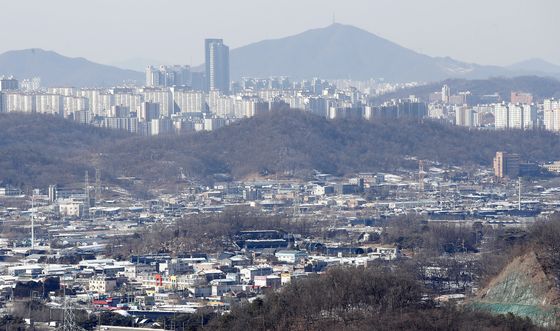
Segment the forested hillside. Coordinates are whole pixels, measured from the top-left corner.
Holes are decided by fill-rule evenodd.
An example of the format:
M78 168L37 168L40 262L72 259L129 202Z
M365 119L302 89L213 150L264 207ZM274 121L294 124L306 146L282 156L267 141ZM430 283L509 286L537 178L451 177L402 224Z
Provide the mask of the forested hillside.
M0 182L8 183L18 186L45 186L56 183L65 184L71 183L83 177L86 170L91 170L95 167L94 163L105 146L112 144L117 140L125 139L128 135L122 132L107 130L79 124L53 116L16 113L0 114Z
M272 112L241 121L217 131L165 137L143 137L81 125L65 120L44 115L4 114L0 115L0 181L20 186L45 186L52 183L65 184L82 181L85 170L101 169L105 181L111 181L120 176L134 176L152 184L174 183L182 172L191 178L206 179L217 173L227 173L239 178L255 174L275 174L305 176L315 169L320 171L343 175L363 171L391 171L402 167L415 168L418 164L409 157L456 165L476 164L490 166L495 152L499 150L519 153L524 160L537 161L550 161L560 159L560 141L558 135L543 131L492 131L470 130L428 121L420 122L402 121L376 122L341 120L330 121L301 111L284 110Z

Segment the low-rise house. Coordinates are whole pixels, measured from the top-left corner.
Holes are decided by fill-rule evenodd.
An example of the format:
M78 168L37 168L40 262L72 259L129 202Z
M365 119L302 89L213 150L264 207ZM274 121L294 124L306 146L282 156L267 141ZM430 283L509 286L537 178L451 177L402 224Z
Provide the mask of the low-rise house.
M265 276L269 275L273 273L273 269L269 266L252 266L240 270L241 278L242 281L247 283L251 283L254 281L254 277L257 276Z
M264 287L276 289L280 287L281 285L281 277L274 275L269 275L267 276L255 276L254 279L254 283L255 287Z
M20 266L16 266L10 267L8 269L9 275L14 276L22 277L22 276L34 278L39 276L43 273L43 269L41 266L35 265L24 265Z

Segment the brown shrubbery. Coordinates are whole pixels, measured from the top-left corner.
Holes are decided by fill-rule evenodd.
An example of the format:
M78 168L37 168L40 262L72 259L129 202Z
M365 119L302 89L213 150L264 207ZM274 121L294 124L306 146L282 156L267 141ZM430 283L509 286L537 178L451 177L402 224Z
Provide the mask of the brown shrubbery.
M426 292L416 281L401 270L397 272L386 269L374 268L365 269L357 268L337 268L329 270L326 274L298 280L278 292L270 292L262 299L257 299L249 304L234 307L232 312L212 321L209 327L218 330L378 330L539 330L530 321L512 316L492 316L487 314L460 310L450 307L437 308L430 302L423 299L422 294Z

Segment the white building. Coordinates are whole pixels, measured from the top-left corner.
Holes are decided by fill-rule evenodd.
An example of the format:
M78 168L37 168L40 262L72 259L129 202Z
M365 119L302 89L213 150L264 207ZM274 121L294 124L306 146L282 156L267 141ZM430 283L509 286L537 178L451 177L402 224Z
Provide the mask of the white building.
M145 88L143 91L144 101L156 103L160 103L160 110L161 116L169 117L173 114L174 108L173 98L172 94L170 90L166 88L162 89L152 88Z
M89 291L98 293L100 294L104 294L108 293L112 291L116 288L117 283L115 278L99 277L95 277L89 280Z
M276 289L280 287L281 287L281 277L279 276L273 275L270 275L266 276L255 276L254 279L254 283L255 287L266 287Z
M3 103L2 108L5 112L29 112L27 113L35 112L36 110L35 96L33 94L29 94L20 92L8 92L3 94L2 103Z
M300 262L308 257L308 255L305 251L293 250L282 250L275 253L275 257L279 260L278 261L289 263L293 263L292 264Z
M226 120L222 118L206 118L203 120L204 126L204 130L207 131L212 131L220 128L225 126L226 124Z
M496 105L495 106L494 112L495 120L495 128L498 129L507 129L509 126L509 111L507 105L503 104L498 104Z
M441 93L442 98L442 102L447 103L449 103L450 98L451 94L451 89L447 86L449 85L443 85Z
M210 112L214 115L221 117L236 117L236 108L235 110L236 98L225 95L223 95L218 91L210 91L207 96L207 102Z
M205 111L206 97L204 93L195 91L188 91L173 89L173 100L176 113L200 113Z
M140 110L141 105L143 100L141 95L129 93L116 93L118 94L114 94L114 104L115 106L119 106L128 107L131 112L136 112L137 114Z
M64 110L64 117L68 117L72 116L75 112L82 111L89 111L89 101L88 99L84 97L70 96L64 96L63 98Z
M82 217L85 213L85 206L82 201L78 201L71 199L58 199L58 211L61 216L78 217Z
M545 99L543 104L544 110L544 125L546 130L555 131L560 131L560 101L553 99Z
M160 118L158 119L154 119L149 122L149 134L153 136L173 133L174 132L174 128L172 120L168 118Z
M268 104L261 99L248 97L244 97L236 101L235 108L235 117L239 118L246 117L252 117L260 113L268 111Z
M477 120L478 118L476 113L473 109L466 106L456 106L455 109L455 118L456 116L455 122L457 126L473 127L478 126L478 122Z
M80 89L77 93L78 96L85 97L88 101L88 107L92 113L96 115L100 115L99 112L97 105L98 103L98 99L101 92L101 90L99 89Z
M513 104L511 103L507 105L501 104L495 106L495 129L532 129L537 127L537 108L533 105L529 105Z
M65 115L64 114L64 100L62 95L52 94L35 94L36 104L36 113L43 113L61 116Z
M144 122L146 121L150 121L154 119L158 119L160 116L160 105L159 103L147 102L142 102L140 107L140 111L136 114L139 120Z
M511 129L523 129L523 122L524 124L523 115L523 107L520 105L510 104L507 106L508 114L508 125L507 127Z
M536 129L537 127L537 107L534 105L525 104L521 107L523 107L523 129Z
M262 265L263 266L251 266L240 270L241 280L247 283L250 283L254 281L254 277L257 276L267 276L272 274L273 270L270 266L266 266Z

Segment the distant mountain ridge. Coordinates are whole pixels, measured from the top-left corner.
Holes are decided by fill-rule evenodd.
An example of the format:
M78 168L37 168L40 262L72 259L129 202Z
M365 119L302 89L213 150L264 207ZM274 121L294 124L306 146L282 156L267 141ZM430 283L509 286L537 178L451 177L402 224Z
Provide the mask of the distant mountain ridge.
M539 72L545 74L552 74L556 76L560 76L560 66L538 58L534 58L516 63L506 67L511 70L518 71L537 73Z
M509 68L461 62L448 57L431 57L406 48L364 30L349 25L333 24L324 28L314 29L295 35L278 39L262 41L238 48L231 51L231 75L235 80L244 76L253 77L286 76L293 78L310 78L315 77L337 79L346 78L360 80L375 78L383 78L390 81L437 81L450 78L461 78L474 79L501 76L511 77L522 74L534 74L547 75L551 72L542 72L531 67L525 70L523 65Z
M373 78L383 78L389 81L403 82L414 81L433 82L451 78L472 79L484 79L492 77L508 77L534 75L560 78L560 66L538 59L531 59L505 67L484 65L463 62L447 57L431 57L399 45L362 29L349 25L333 24L327 27L309 30L296 35L270 40L264 40L231 50L230 55L231 78L237 80L243 77L256 77L287 76L293 79L309 79L315 77L326 79L346 79L365 80ZM98 64L82 58L70 58L51 51L39 49L26 49L0 54L0 75L13 75L19 79L31 78L37 76L41 77L44 86L70 86L83 87L100 86L105 87L132 83L143 84L145 79L144 74L139 70L150 60L139 58L118 62L122 66L134 68L140 71L122 69L114 66ZM196 71L204 71L204 65L192 69Z
M144 81L144 74L136 71L121 69L116 67L94 63L83 58L72 58L64 56L52 51L48 51L41 49L26 49L24 50L8 51L0 55L0 75L12 75L18 79L22 79L36 77L40 77L43 86L106 87L120 85L124 83L138 83L142 84Z

